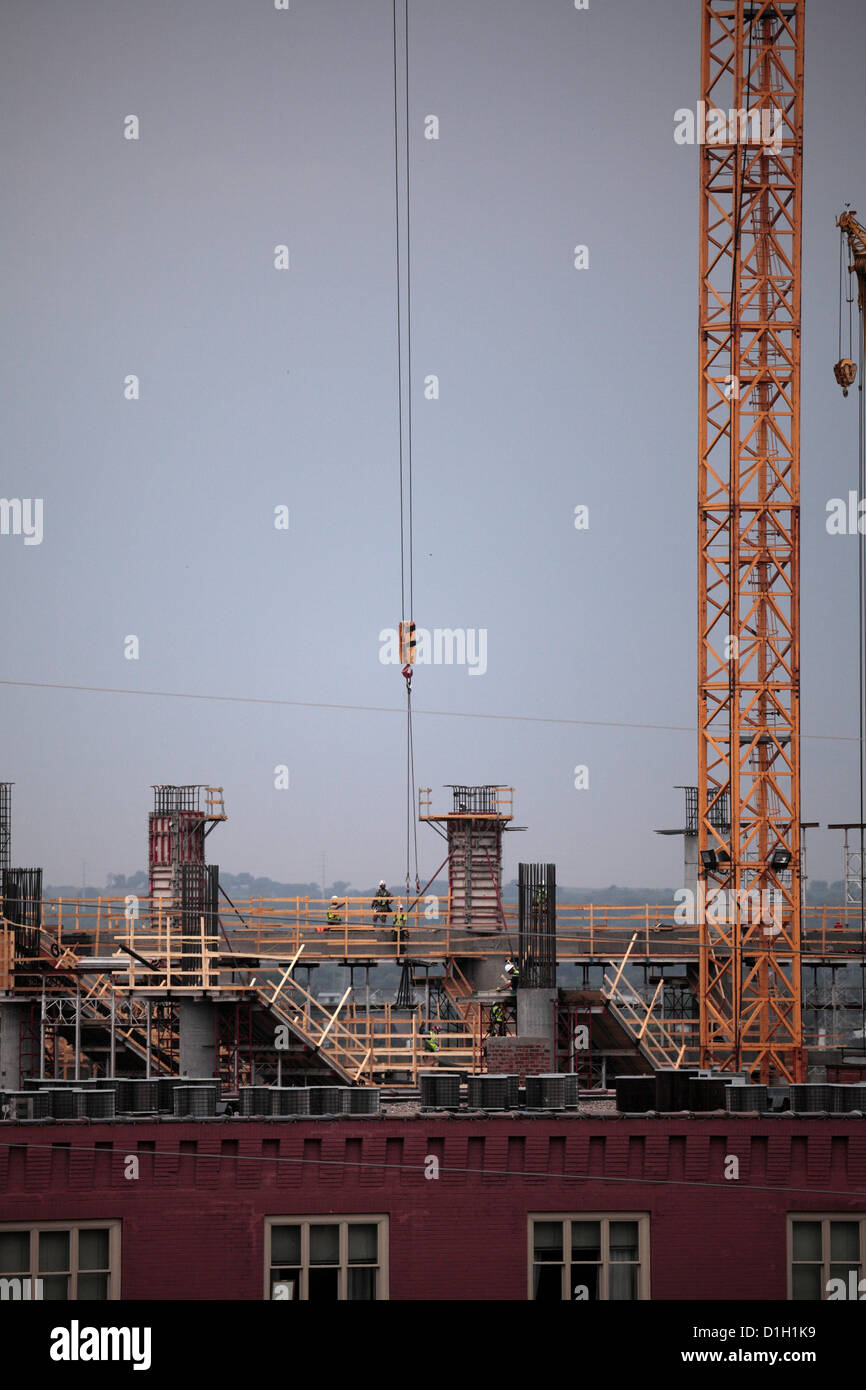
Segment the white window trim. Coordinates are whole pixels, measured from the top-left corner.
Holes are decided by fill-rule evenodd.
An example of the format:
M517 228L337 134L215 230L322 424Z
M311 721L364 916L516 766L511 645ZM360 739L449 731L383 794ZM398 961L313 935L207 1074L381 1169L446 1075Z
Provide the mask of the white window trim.
M38 1269L38 1245L40 1232L67 1231L70 1237L70 1268L67 1272L70 1284L69 1302L77 1301L77 1283L79 1274L102 1273L107 1271L81 1271L78 1267L78 1237L81 1230L107 1229L109 1234L109 1261L107 1289L107 1301L119 1301L121 1285L121 1221L116 1219L101 1220L33 1222L0 1222L0 1234L27 1232L30 1238L29 1255L31 1281L52 1276L48 1274L40 1275Z
M602 1298L596 1301L608 1301L609 1239L609 1228L607 1224L611 1221L630 1221L638 1223L638 1266L637 1301L649 1301L651 1297L650 1282L650 1217L647 1212L591 1211L567 1212L532 1212L527 1215L527 1301L533 1301L534 1269L534 1251L533 1222L550 1222L597 1221L602 1223L602 1251L608 1250L608 1258L600 1261ZM563 1264L569 1265L563 1250Z
M822 1226L821 1242L822 1258L821 1301L827 1301L827 1285L830 1278L830 1267L833 1262L830 1257L829 1224L833 1222L858 1223L860 1228L860 1279L866 1278L866 1212L847 1212L833 1211L787 1213L786 1233L787 1301L793 1301L793 1271L794 1267L793 1246L793 1227L795 1222L820 1222ZM799 1261L798 1264L809 1264L813 1262Z
M264 1301L276 1301L271 1299L272 1241L271 1233L275 1226L296 1225L301 1227L301 1249L299 1301L308 1301L309 1249L309 1229L311 1225L340 1225L339 1254L338 1301L347 1301L348 1263L348 1225L369 1224L378 1227L377 1301L389 1301L389 1219L387 1215L377 1214L343 1215L288 1214L265 1217L264 1246Z

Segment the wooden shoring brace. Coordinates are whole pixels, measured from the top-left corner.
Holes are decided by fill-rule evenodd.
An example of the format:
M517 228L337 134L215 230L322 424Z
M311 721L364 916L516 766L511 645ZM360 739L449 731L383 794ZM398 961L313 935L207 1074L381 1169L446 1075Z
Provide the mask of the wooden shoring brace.
M620 965L614 980L610 988L610 993L608 996L609 999L616 990L628 959L639 933L635 932L632 937L627 950L620 963ZM607 983L607 978L605 975L605 983Z
M282 990L304 948L302 943L283 973L278 985L274 988L274 992L270 997L269 1003L274 1003Z
M650 1020L652 1012L658 998L659 992L663 989L664 979L660 978L656 989L652 999L648 1006L646 1016L637 1036L639 1040L643 1038Z
M318 1039L317 1046L320 1047L335 1023L339 1014L351 993L352 989L351 984L347 988L334 1013L330 1016L329 1021Z
M369 1059L371 1058L372 1052L372 1047L369 1046L356 1070L353 1079L357 1081L365 1069Z

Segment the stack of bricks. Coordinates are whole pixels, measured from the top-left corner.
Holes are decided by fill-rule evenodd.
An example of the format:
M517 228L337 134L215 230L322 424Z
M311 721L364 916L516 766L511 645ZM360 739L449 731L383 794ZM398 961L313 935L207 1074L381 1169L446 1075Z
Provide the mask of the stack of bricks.
M542 1037L491 1037L486 1042L486 1063L488 1072L497 1073L517 1074L521 1085L525 1083L526 1076L549 1073L552 1068L551 1049L548 1040Z

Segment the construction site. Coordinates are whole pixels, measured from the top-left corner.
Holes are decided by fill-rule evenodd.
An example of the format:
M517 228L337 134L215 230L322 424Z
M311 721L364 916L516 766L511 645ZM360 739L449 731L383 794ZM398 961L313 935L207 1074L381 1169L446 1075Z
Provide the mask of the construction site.
M675 900L631 905L564 902L554 862L524 862L511 839L538 810L511 784L415 786L412 703L417 651L411 562L411 465L401 460L403 615L398 626L407 738L406 879L357 896L229 897L216 864L221 828L232 812L231 786L159 783L135 793L148 850L146 895L45 897L42 867L16 867L14 783L0 782L0 1266L7 1297L72 1299L223 1298L226 1249L232 1250L236 1299L826 1300L866 1262L866 900L864 896L865 595L859 592L860 817L834 821L844 903L807 903L806 836L817 827L801 797L800 511L801 279L806 0L694 0L702 16L699 109L726 117L700 149L697 403L697 744L680 825L646 829L682 841L682 888ZM851 206L826 212L840 239L839 360L826 365L863 417L866 230ZM714 1194L710 1216L701 1184L724 1185L733 1154L743 1179ZM486 1259L492 1221L499 1223L501 1260ZM843 305L856 299L853 333L843 342ZM863 428L858 473L866 493ZM138 1181L122 1175L131 1153Z
M226 817L222 787L157 785L148 819L149 897L43 900L40 870L10 868L12 787L3 783L4 913L0 950L3 1091L12 1096L31 1079L215 1077L231 1095L242 1087L310 1082L416 1089L420 1071L511 1072L509 1060L531 1048L538 1072L572 1072L586 1090L611 1091L615 1076L682 1067L746 1073L759 1084L804 1082L862 1051L860 880L848 878L846 906L801 907L795 922L784 917L799 889L794 872L770 867L771 854L787 853L792 830L774 841L763 874L750 859L745 896L715 899L719 925L739 950L726 956L693 911L669 904L620 907L558 903L554 865L519 864L519 903L506 907L502 900L503 839L513 818L514 790L505 786L449 787L437 812L429 789L420 791L418 816L443 834L448 898L420 892L406 899L404 924L394 925L401 898L390 887L372 898L271 900L231 901L220 893L218 866L206 862L206 840ZM700 902L698 789L687 787L682 830L685 861L685 882ZM735 989L748 971L767 974L749 1030L734 1029ZM344 968L349 982L336 1004L319 1000L315 972L324 962ZM380 965L400 965L400 986L388 1002L370 1002ZM731 847L730 825L713 816L714 844ZM768 948L781 936L787 942L778 962ZM726 990L713 979L724 968L730 978Z

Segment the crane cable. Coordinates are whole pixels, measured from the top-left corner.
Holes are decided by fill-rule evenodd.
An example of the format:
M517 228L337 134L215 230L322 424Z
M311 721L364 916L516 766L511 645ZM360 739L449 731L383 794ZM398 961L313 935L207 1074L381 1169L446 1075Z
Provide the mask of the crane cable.
M414 577L411 366L411 292L410 259L408 47L408 0L404 4L405 69L404 110L406 139L405 152L405 237L406 319L405 350L402 330L403 304L401 265L400 171L399 125L399 83L397 37L397 0L393 0L394 149L396 246L398 421L400 537L401 638L404 621L407 617L406 598L408 588L408 619L411 624L414 610ZM405 681L407 706L406 737L406 896L410 897L410 872L414 825L414 861L416 892L420 892L417 837L417 820L413 814L416 797L413 723L412 718L411 689L414 666L408 659L400 671ZM406 403L406 429L404 446L404 395Z
M859 861L857 875L860 911L861 1026L860 1037L866 1043L866 898L864 894L864 863L866 859L866 838L864 834L864 818L866 814L866 533L863 529L860 508L866 495L866 396L864 392L864 371L866 367L866 309L861 305L859 319L858 353L855 379L858 383L858 505L857 516L858 562L858 788L860 821L859 828ZM852 361L853 348L853 305L855 289L852 277L856 266L852 244L848 230L840 226L838 333L839 367L842 361L842 335L843 299L848 305L848 362ZM850 862L845 863L846 902L850 878ZM846 260L849 277L849 294L844 287ZM845 204L845 211L850 210L850 204Z

